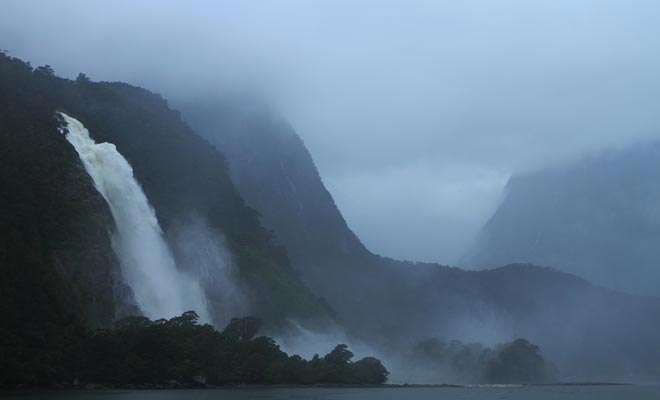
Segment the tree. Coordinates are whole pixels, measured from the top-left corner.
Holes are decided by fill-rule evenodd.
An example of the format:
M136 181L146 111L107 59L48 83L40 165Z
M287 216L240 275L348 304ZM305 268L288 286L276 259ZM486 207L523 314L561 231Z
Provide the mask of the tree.
M372 384L381 384L387 381L389 373L380 360L373 357L366 357L353 364L354 373L353 375L356 382Z
M229 333L233 333L237 335L240 340L250 340L258 333L260 328L261 328L262 322L258 317L248 316L243 318L233 318L227 326L224 332Z
M325 361L331 364L338 365L346 365L350 362L354 355L348 348L347 344L338 344L333 350L324 357Z
M123 318L114 322L113 325L115 329L120 330L138 329L153 325L153 322L149 318L142 316L129 316L124 318Z
M35 70L35 72L51 77L54 76L54 70L50 65L46 64L46 65L38 67Z
M91 83L91 82L90 78L85 75L85 74L81 72L78 76L77 75L76 82L79 84L86 84Z
M513 342L502 346L495 358L490 361L488 368L488 377L492 382L503 383L538 382L552 379L554 377L549 376L544 359L540 354L540 348L527 340L519 338Z
M199 319L198 315L194 310L184 312L181 316L175 317L169 320L168 324L172 326L192 326L196 325Z

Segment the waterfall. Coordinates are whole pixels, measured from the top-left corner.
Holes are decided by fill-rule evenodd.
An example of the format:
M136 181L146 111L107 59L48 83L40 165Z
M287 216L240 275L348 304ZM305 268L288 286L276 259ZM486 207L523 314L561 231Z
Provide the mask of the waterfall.
M163 237L163 233L154 212L133 173L132 167L112 143L96 143L81 122L63 113L60 113L67 125L66 139L71 143L77 152L87 173L91 176L95 186L107 202L115 222L116 230L113 235L113 248L120 261L122 273L134 293L136 301L142 312L151 319L168 318L178 315L185 311L195 310L202 321L210 322L204 294L198 281L177 269L173 256Z

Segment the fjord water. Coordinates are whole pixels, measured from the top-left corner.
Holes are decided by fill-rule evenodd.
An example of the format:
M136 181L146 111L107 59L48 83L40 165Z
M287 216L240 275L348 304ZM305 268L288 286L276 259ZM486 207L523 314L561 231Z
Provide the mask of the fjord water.
M113 235L113 248L119 259L122 273L128 285L132 288L137 303L143 313L151 319L170 318L189 310L195 310L203 321L210 321L202 288L196 280L178 270L171 252L163 238L163 234L153 209L133 173L132 167L112 143L96 143L81 122L70 116L60 112L67 125L66 139L72 144L79 156L86 171L92 179L96 188L107 202L115 222L116 231Z
M500 386L449 388L420 387L416 388L267 388L179 390L111 391L102 390L94 391L63 391L24 393L6 396L7 399L35 399L54 400L63 399L92 400L246 400L258 399L279 400L303 400L307 399L324 400L489 400L623 400L660 400L660 385L623 385L621 386Z

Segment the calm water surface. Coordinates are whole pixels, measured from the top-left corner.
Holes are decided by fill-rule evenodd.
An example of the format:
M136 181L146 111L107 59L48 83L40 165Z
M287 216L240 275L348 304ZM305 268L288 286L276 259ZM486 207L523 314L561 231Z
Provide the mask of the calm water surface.
M250 399L265 400L300 400L304 399L325 400L351 400L355 399L374 400L392 400L396 399L415 400L480 400L484 399L519 400L548 400L552 399L575 400L660 400L660 385L637 385L633 386L569 387L477 387L455 388L303 388L190 390L118 391L83 391L71 392L65 391L21 393L0 395L3 399L44 400L72 399L79 400L246 400Z

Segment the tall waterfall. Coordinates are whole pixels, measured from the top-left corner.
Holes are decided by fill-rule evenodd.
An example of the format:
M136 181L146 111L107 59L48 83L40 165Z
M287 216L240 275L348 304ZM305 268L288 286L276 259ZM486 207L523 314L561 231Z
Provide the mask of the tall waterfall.
M163 234L153 209L133 174L133 169L112 143L95 143L81 122L61 112L66 123L68 132L65 137L73 146L79 155L84 167L93 180L95 186L107 202L115 221L117 231L113 234L113 248L120 261L122 272L127 282L134 292L138 305L146 316L153 319L172 317L188 310L195 310L203 321L210 322L203 290L197 281L190 276L178 270L171 252L163 238Z

